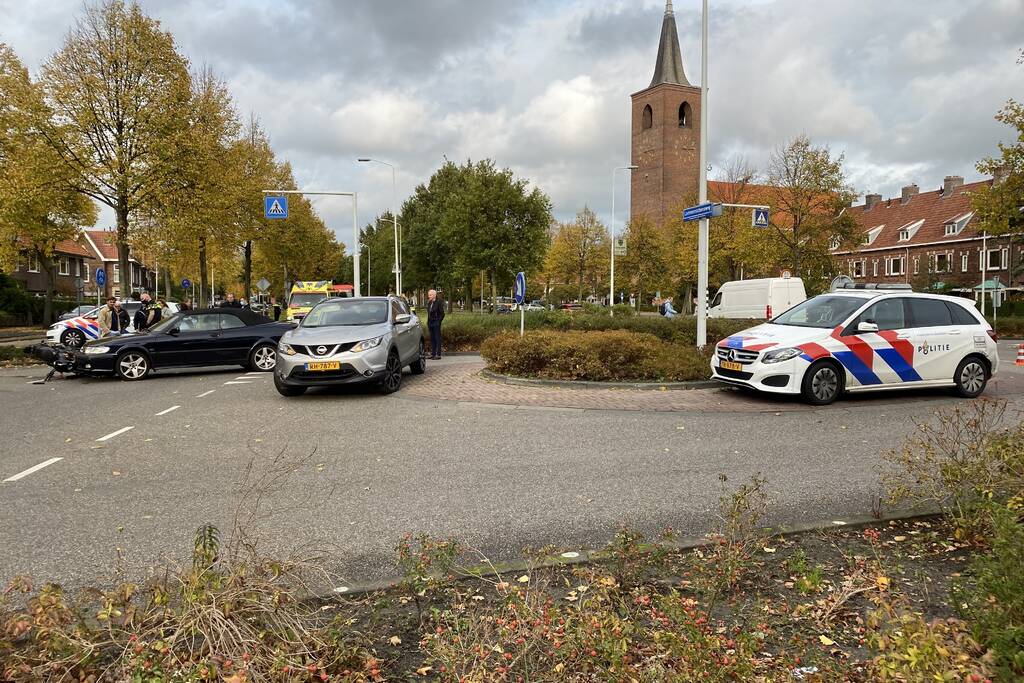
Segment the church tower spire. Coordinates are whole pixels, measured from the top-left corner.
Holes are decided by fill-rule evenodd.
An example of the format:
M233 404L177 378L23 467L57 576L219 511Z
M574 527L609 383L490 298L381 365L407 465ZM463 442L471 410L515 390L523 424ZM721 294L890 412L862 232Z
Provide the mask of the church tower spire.
M660 41L654 75L650 85L652 87L661 83L668 83L682 85L690 85L685 75L672 2L672 0L667 0Z

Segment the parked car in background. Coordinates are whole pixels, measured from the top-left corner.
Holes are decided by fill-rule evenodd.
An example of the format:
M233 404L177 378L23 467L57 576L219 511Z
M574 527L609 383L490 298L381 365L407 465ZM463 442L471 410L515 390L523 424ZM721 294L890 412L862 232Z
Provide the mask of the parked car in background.
M62 314L58 317L58 321L66 320L82 316L97 308L95 305L89 304L81 305L69 311Z
M542 311L547 309L541 302L537 301L532 301L524 305L527 312L532 311Z
M804 284L800 278L766 278L724 282L709 305L708 318L761 319L770 319L807 299Z
M561 310L573 311L577 311L582 310L582 304L575 302L567 302L560 305Z
M59 344L73 348L79 348L88 341L97 339L102 335L97 320L100 308L95 306L83 315L59 321L50 326L46 333L46 341L50 343ZM141 308L143 304L139 301L127 301L122 303L122 307L128 314L131 321L126 331L130 333L135 332L134 325L134 316ZM167 302L167 308L162 314L162 318L179 312L179 305L175 302Z
M275 368L277 343L283 334L293 328L290 323L277 322L244 308L216 308L194 310L168 316L143 333L104 338L86 343L75 355L75 372L82 374L111 374L129 381L142 380L155 370L176 367L239 365L258 371L271 371Z
M299 325L285 334L278 345L277 364L274 374L275 387L282 396L299 396L311 387L368 382L378 382L383 393L391 393L401 388L403 368L409 366L413 374L422 374L426 368L426 351L420 318L411 314L402 298L390 296L326 300L316 305Z

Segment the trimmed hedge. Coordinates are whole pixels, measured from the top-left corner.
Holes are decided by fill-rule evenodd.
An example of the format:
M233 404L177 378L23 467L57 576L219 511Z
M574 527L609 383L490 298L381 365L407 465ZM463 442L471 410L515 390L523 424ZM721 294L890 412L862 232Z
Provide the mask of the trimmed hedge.
M1002 338L1024 338L1024 317L1006 317L1000 315L993 326L997 333ZM989 318L990 325L993 321Z
M537 311L526 313L525 324L527 330L586 331L608 331L619 330L652 335L662 341L681 346L694 346L696 342L696 318L687 316L681 316L671 319L658 316L621 315L591 314L581 311ZM442 327L443 344L445 351L475 351L481 349L483 342L489 338L504 332L519 332L519 313L501 315L455 314L446 317ZM732 334L755 325L757 321L739 320L709 319L708 324L708 344L712 345Z
M604 381L686 381L707 379L710 375L709 362L711 351L702 352L691 346L680 346L663 341L655 335L625 331L558 331L542 330L531 332L522 337L515 333L503 333L486 340L480 349L490 371L511 376L567 380Z

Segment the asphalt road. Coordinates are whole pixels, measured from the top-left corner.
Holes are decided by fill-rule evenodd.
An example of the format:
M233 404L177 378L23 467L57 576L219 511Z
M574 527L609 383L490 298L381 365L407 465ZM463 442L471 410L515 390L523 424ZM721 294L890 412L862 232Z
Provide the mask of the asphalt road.
M605 544L619 523L653 533L667 526L694 536L711 526L723 473L736 485L759 471L766 476L772 501L770 522L795 522L869 513L878 488L879 453L898 445L918 422L960 399L908 394L905 401L856 399L811 412L657 413L511 408L376 394L371 388L319 392L290 400L277 395L269 376L239 369L161 374L141 383L79 378L32 385L45 371L34 368L0 371L0 582L21 573L74 586L111 576L120 549L123 567L139 575L161 560L186 560L195 528L210 521L228 535L240 510L246 531L267 551L281 556L327 550L332 568L351 584L394 576L394 544L406 531L456 537L495 560L515 559L526 546L596 547ZM1024 405L1024 368L1014 367L1012 346L1001 342L1004 365L992 394ZM443 360L427 372L445 372Z

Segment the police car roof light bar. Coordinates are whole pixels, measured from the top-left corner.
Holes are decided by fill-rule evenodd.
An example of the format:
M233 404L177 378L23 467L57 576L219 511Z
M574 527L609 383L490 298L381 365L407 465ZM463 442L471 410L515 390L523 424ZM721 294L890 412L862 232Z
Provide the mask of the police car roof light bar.
M840 283L835 286L835 289L850 289L863 290L867 289L882 290L913 291L911 285L904 283Z

